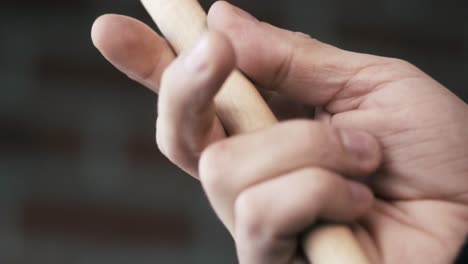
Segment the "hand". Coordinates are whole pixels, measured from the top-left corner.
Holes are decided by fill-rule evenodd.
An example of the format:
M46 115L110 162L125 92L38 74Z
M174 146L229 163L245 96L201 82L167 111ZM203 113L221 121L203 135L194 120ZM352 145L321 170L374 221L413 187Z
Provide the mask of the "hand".
M224 2L217 2L209 12L209 28L222 33L211 33L192 51L175 60L165 41L140 22L122 16L106 16L99 19L92 30L94 43L110 61L126 74L155 91L161 87L157 133L158 145L171 160L193 175L199 177L218 215L234 236L241 263L292 263L296 258L297 236L318 218L339 221L357 220L353 231L373 263L449 263L453 261L468 231L468 106L438 83L405 61L348 52L324 44L303 35L282 30L256 20L244 12ZM323 109L315 121L305 120L285 122L267 130L227 139L214 111L212 98L235 64L260 86L292 99L297 103ZM372 174L381 161L383 151L383 166L378 172L367 178L366 182L377 198L373 203L368 189L353 180Z

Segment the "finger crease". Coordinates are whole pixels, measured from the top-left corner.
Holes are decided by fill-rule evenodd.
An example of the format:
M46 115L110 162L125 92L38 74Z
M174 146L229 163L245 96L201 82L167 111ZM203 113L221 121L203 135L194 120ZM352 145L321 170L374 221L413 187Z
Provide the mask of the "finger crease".
M275 72L270 86L275 90L281 90L281 87L290 74L295 55L294 49L295 51L297 44L295 44L288 50L287 54L282 60L280 64Z

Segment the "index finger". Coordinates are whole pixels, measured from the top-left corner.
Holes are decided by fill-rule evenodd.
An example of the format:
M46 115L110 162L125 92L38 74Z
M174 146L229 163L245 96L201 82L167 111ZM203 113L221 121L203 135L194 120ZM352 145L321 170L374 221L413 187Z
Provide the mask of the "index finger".
M175 59L175 55L166 40L161 37L147 25L133 18L120 15L109 14L99 17L95 22L92 29L92 39L94 44L106 59L122 72L134 80L142 84L154 92L158 92L163 72L171 62Z

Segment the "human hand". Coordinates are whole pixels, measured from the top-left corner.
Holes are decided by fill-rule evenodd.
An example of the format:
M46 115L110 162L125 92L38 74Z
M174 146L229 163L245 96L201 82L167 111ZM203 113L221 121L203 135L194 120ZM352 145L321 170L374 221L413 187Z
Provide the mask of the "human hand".
M298 34L281 30L247 17L243 12L219 1L209 13L209 28L223 33L228 39L216 33L210 34L198 50L198 69L189 59L197 54L184 55L175 61L165 73L159 100L158 142L164 153L174 162L193 175L199 176L216 211L235 238L241 263L286 263L295 257L297 236L318 218L347 221L360 217L354 229L356 236L373 263L449 263L453 260L467 233L468 211L468 171L467 106L442 86L413 66L403 61L343 51ZM319 106L324 109L316 121L301 121L287 122L267 130L228 139L214 113L212 98L233 67L235 58L240 69L263 88L270 89L311 107ZM154 90L158 89L162 73L174 58L166 43L147 27L131 19L112 16L97 21L93 36L96 45L111 62L128 75ZM342 140L337 131L351 132L360 131L369 144L359 144L368 158L361 158L343 144L357 141ZM378 199L373 204L371 195L362 186L340 177L362 177L371 173L380 163L380 148L370 135L375 136L382 146L384 161L382 169L366 181ZM350 194L360 188L359 203ZM203 156L199 171L198 161L203 151Z

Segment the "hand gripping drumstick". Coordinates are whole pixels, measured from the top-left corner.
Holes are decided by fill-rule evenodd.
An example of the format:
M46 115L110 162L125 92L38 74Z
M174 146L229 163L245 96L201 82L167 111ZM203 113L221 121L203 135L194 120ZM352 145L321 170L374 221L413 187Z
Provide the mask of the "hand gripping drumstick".
M215 99L217 113L229 135L254 131L274 125L277 121L275 117L253 84L237 70L234 71L225 83ZM202 8L196 0L141 0L143 4L174 49L178 53L186 49L191 48L206 30L206 14ZM369 262L348 226L330 225L325 225L315 229L306 235L303 246L305 252L310 261L316 264L368 264Z

